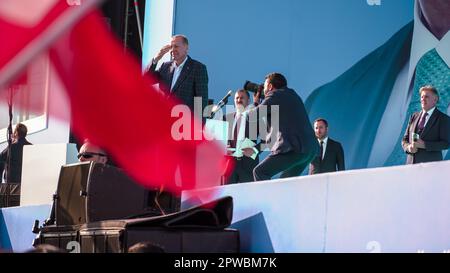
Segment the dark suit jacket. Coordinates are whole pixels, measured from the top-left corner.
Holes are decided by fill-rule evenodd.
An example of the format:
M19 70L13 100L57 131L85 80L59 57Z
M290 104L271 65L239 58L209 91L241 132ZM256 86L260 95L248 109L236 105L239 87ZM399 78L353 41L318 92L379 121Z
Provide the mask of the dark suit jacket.
M32 145L25 138L21 138L15 143L11 144L11 164L10 169L8 173L8 177L6 177L6 181L14 183L20 183L21 181L22 168L23 150L23 145ZM0 177L6 167L8 163L8 147L1 152L0 157Z
M208 100L208 77L207 70L205 65L193 59L188 56L186 61L172 91L170 89L172 82L173 73L169 72L172 65L173 61L166 62L162 64L158 71L156 68L156 64L154 64L150 67L149 72L156 76L161 89L169 94L172 94L183 103L190 107L192 112L194 109L194 97L202 97L202 110L207 106Z
M420 135L420 137L425 143L425 149L418 149L418 153L411 154L407 152L407 147L412 141L412 137L416 130L420 117L420 112L413 113L410 119L402 141L403 150L407 153L407 159L406 163L411 164L425 162L439 161L443 160L442 151L449 148L450 144L450 118L436 108L430 117L423 131Z
M270 130L266 138L266 143L270 148L273 155L283 153L293 152L307 154L317 154L319 149L318 143L311 125L302 100L294 90L289 88L275 90L267 95L260 105L255 109L259 110L260 117L262 117L263 107L267 107L267 123ZM277 131L276 124L270 124L273 116L275 121L279 121ZM276 115L277 113L273 107L278 105L278 118Z
M324 157L322 161L320 160L320 156L318 156L312 161L310 165L309 174L315 174L331 172L335 172L336 170L340 171L345 170L345 166L344 155L343 149L340 143L335 141L329 138L327 144Z

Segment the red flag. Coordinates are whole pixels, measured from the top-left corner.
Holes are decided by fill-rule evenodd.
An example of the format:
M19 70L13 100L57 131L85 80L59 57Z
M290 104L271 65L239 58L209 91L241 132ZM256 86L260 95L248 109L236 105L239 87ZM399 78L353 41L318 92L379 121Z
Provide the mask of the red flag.
M153 79L142 77L139 65L131 56L126 55L107 29L100 15L96 12L91 12L76 23L72 30L70 23L64 26L66 34L48 44L46 48L50 50L52 62L63 82L70 101L72 125L79 139L89 138L92 142L107 150L124 169L139 182L148 187L156 187L164 184L167 189L173 191L202 187L215 186L224 170L224 158L219 146L202 138L197 140L174 140L172 126L179 117L172 117L171 112L176 103L167 99L152 88ZM66 14L67 8L58 3L36 27L19 31L17 41L7 42L5 53L0 52L0 70L8 69L7 64L15 61L14 56L46 32L52 23L63 19L57 16L50 16L55 12L61 15ZM6 27L15 28L7 22ZM0 27L4 26L5 21L0 22ZM202 157L196 157L201 152ZM14 75L19 74L20 69Z
M0 44L0 87L5 87L5 84L18 77L20 72L38 55L51 46L54 41L66 31L67 31L97 5L101 0L85 0L82 5L74 7L69 5L66 1L50 0L35 1L33 0L2 0L0 3L0 33L2 40Z

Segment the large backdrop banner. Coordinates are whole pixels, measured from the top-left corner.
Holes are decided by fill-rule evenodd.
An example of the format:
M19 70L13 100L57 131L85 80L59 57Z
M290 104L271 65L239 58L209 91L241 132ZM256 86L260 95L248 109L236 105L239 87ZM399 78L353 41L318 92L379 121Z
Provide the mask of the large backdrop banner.
M419 85L431 84L437 87L442 96L449 92L450 35L446 35L449 27L450 3L445 0L428 1L420 0L257 0L199 1L178 0L164 6L148 0L145 21L153 26L146 29L144 49L144 63L148 62L162 45L169 42L171 34L185 34L190 40L189 55L207 65L209 80L209 96L217 102L228 90L241 88L246 80L262 83L265 75L271 72L281 72L286 76L290 87L296 90L305 102L311 121L319 117L329 120L329 135L342 143L345 152L347 168L353 169L404 164L405 156L400 149L400 139L411 111L410 102ZM436 71L430 76L416 77L415 72L420 59L430 51L435 52ZM444 112L448 112L448 102L442 99L437 107Z

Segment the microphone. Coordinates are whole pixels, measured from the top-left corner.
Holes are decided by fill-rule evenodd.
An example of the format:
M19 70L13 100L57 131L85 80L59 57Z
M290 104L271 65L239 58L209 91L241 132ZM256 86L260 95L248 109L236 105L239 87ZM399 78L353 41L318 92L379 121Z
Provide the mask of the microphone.
M233 91L231 90L229 90L225 96L220 100L218 104L213 106L210 117L212 118L216 112L217 112L227 103L228 99L231 95Z

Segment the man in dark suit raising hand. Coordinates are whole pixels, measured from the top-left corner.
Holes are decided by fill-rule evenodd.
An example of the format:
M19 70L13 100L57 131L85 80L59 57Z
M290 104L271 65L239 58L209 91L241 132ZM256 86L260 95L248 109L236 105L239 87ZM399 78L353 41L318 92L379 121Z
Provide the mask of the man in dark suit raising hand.
M187 37L183 35L174 35L170 44L163 47L152 60L151 64L147 67L146 72L154 75L159 83L160 89L171 96L178 98L181 102L189 107L191 111L194 111L194 97L201 98L202 105L202 109L207 106L208 98L208 76L206 66L188 56L189 43ZM171 55L171 61L163 63L158 70L156 68L158 63L165 54L170 51Z

